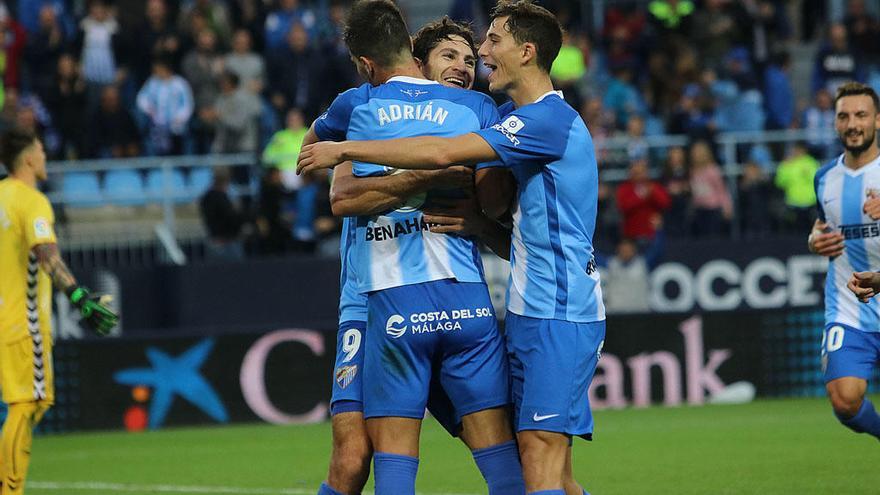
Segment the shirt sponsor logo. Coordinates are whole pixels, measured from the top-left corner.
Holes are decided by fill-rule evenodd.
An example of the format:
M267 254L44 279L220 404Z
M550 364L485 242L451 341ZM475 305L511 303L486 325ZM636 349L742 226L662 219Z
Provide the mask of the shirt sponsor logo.
M393 338L398 338L402 336L407 330L407 326L405 325L402 327L396 327L405 321L403 317L397 314L390 316L386 323L386 333Z
M413 98L423 95L428 94L428 92L417 89L405 89L407 90L400 89L401 93L405 94Z
M36 238L41 239L47 238L51 238L52 234L51 226L46 218L39 217L34 220L34 234Z
M515 146L520 146L520 141L501 124L494 124L491 128L500 132Z
M502 127L508 131L509 133L514 135L518 133L525 126L524 122L515 115L511 115L506 119L502 122Z
M425 222L422 217L418 217L396 222L391 225L375 225L366 227L365 240L369 242L391 240L403 235L407 235L424 231L429 231L431 224Z
M871 238L880 236L880 224L876 223L871 223L865 224L844 225L839 227L840 233L844 236L845 240L849 240Z
M390 123L402 120L415 120L428 121L443 125L450 112L441 107L434 107L430 102L424 105L419 104L415 105L409 104L393 104L386 107L378 107L377 114L378 123L380 127Z
M410 333L415 334L432 333L440 331L447 332L461 330L463 320L494 317L492 307L481 307L479 308L467 308L413 313L408 317ZM386 324L386 332L394 338L398 338L406 332L408 326L396 327L406 320L399 315L393 315Z

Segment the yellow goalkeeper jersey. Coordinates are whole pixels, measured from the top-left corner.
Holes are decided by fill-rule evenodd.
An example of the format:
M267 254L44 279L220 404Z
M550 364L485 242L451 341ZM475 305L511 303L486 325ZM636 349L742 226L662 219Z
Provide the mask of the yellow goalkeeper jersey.
M52 290L50 277L39 268L37 259L31 250L36 245L57 242L54 230L54 215L47 197L36 189L14 178L0 179L0 342L9 343L26 337L37 338L44 336L48 338L51 333L51 302Z

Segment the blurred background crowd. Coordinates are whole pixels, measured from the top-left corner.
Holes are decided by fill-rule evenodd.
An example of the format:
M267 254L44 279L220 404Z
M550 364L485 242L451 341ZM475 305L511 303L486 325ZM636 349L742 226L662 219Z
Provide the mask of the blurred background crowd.
M821 164L840 153L833 129L833 96L838 84L854 79L880 87L880 3L863 0L701 0L605 1L549 0L541 2L557 14L568 32L551 75L573 107L579 109L596 143L602 180L596 242L609 255L655 257L666 237L711 237L762 238L781 232L806 233L815 215L812 177ZM341 39L347 0L8 0L0 2L1 128L16 125L38 131L52 160L250 153L255 165L216 170L202 179L208 192L195 198L215 256L235 258L260 253L322 250L323 239L332 239L339 225L329 212L326 177L297 177L292 172L305 130L338 93L361 83ZM491 0L399 1L414 32L422 22L446 14L472 23L481 40ZM771 142L743 139L726 156L719 135L802 129L800 138ZM235 195L236 185L253 185L255 196ZM182 181L195 180L196 170L184 169ZM480 66L476 87L486 88Z

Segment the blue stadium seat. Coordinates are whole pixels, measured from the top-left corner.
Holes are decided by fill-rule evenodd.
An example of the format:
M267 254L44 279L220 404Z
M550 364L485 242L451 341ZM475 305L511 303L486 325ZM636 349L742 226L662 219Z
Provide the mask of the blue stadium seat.
M140 206L145 204L147 200L142 175L136 170L125 169L121 170L111 170L107 172L104 178L104 197L110 204L129 206Z
M213 177L213 172L211 168L207 167L190 168L188 181L190 194L196 198L200 197L203 193L209 189L212 183Z
M63 196L63 203L71 207L96 207L103 205L103 199L99 183L98 175L94 172L71 172L64 174L61 189Z
M193 198L186 186L184 176L180 169L174 168L170 170L170 193L175 203L184 203L191 202ZM147 174L147 192L150 198L154 201L161 201L165 195L164 174L163 169L150 169Z

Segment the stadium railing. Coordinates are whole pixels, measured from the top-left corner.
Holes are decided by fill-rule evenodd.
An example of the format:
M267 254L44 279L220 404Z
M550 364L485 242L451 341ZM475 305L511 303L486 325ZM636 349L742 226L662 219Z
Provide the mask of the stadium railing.
M197 209L198 199L210 185L213 167L246 167L250 181L234 184L231 189L232 198L250 200L258 195L258 157L252 153L140 158L57 161L49 163L50 183L49 197L59 210L59 235L66 248L78 250L83 263L155 264L200 259L203 251L201 242L205 234ZM715 138L722 168L735 204L737 200L737 180L742 170L743 150L755 145L785 144L821 141L834 144L835 136L830 132L819 137L815 131L799 130L719 133ZM612 152L624 157L633 141L627 137L613 137L597 141L597 156L599 160L600 180L605 183L617 183L627 178L627 162L605 163L602 157ZM659 166L667 148L686 145L691 141L685 135L645 136L640 142ZM738 222L735 216L732 222L734 239L739 237ZM662 167L654 166L651 174L660 177ZM157 223L162 225L162 243L156 229Z

